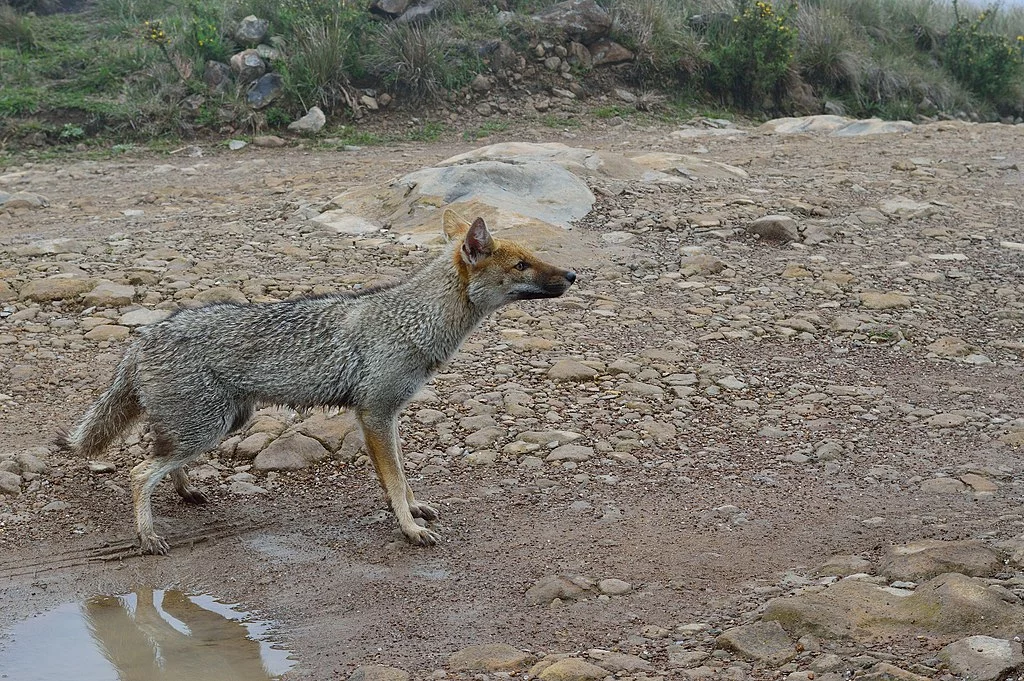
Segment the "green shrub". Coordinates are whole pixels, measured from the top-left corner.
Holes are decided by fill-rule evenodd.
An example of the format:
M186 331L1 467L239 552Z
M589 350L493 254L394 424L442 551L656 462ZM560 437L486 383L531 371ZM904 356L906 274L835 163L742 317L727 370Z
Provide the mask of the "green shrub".
M798 69L806 82L834 93L853 93L859 89L861 76L864 69L864 53L868 49L858 37L855 29L847 17L829 8L803 5L797 13L796 22L799 37L797 56Z
M707 66L704 41L688 25L689 13L683 5L673 0L619 0L612 6L613 20L612 36L634 52L634 76L637 80L644 81L650 78L678 78L685 82L699 78Z
M1024 36L1016 40L992 32L990 27L996 9L983 11L972 21L960 15L958 4L955 0L956 21L945 41L943 60L946 67L957 80L974 93L991 103L997 105L1007 102L1019 91L1024 62L1022 51Z
M753 3L748 0L740 0L739 12L728 29L713 36L713 42L708 52L709 64L709 83L714 91L731 96L733 103L745 108L760 107L769 95L776 108L780 105L785 82L794 59L798 33L790 21L796 7L791 4L778 13L770 2L759 0Z
M38 45L29 17L21 16L13 7L0 3L0 46L8 46L20 50L35 49Z
M459 44L453 42L445 29L436 24L417 25L392 23L384 25L372 37L367 61L370 74L374 76L412 100L437 100L445 91L456 90L469 82L482 68L482 61L471 51L459 52Z
M340 17L334 16L316 20L308 20L295 30L293 49L287 66L282 69L287 93L300 102L304 110L315 105L320 106L328 112L346 101L346 91L350 82L350 75L353 65L353 56L349 51L349 46L354 42L353 33Z

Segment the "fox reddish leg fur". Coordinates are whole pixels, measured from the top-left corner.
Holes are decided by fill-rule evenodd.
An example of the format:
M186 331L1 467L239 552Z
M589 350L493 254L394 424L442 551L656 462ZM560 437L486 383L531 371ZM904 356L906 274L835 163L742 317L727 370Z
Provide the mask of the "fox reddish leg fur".
M153 434L151 456L131 470L131 483L138 535L143 553L166 554L170 545L154 531L151 504L153 489L168 474L178 494L186 501L203 504L207 498L190 484L184 466L245 425L257 408L268 405L353 409L361 424L369 456L400 529L412 544L433 545L440 537L431 529L419 526L413 518L435 521L438 512L415 496L405 477L398 435L398 414L418 389L454 354L466 337L484 318L505 304L518 300L560 297L575 281L576 273L548 264L517 243L493 238L481 217L470 223L448 209L442 219L449 244L438 256L399 284L369 290L259 304L215 304L178 312L163 321L146 328L118 365L113 383L88 410L80 422L61 442L80 456L95 457L144 414Z

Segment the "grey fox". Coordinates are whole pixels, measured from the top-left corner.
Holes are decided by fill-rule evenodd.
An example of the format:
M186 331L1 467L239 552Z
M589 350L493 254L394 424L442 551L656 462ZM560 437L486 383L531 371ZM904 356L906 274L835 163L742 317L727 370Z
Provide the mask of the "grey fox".
M170 545L154 531L151 504L152 489L168 473L178 494L189 503L204 503L207 497L191 485L183 466L219 444L225 435L244 426L258 406L352 408L359 419L371 461L402 532L413 544L434 545L439 535L414 521L415 516L431 522L439 515L430 505L416 499L405 477L398 436L397 415L417 390L454 354L467 335L488 315L510 301L561 296L574 282L577 273L545 263L517 243L492 238L481 217L469 223L448 208L442 218L448 245L437 257L399 284L361 291L259 304L215 304L181 311L145 329L117 366L114 382L87 411L79 425L61 439L64 446L83 456L94 457L145 412L153 435L151 457L131 469L131 484L139 539L143 553L166 554Z

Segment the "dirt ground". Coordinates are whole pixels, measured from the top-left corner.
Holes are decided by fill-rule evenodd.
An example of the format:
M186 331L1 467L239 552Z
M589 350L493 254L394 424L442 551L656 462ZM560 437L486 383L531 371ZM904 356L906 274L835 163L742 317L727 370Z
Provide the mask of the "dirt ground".
M886 546L922 538L1006 540L1024 532L1024 471L1012 434L1024 429L1024 250L1020 204L1024 183L1024 127L936 123L902 134L837 139L822 135L673 138L671 128L596 123L566 132L521 127L479 143L398 146L347 151L204 148L202 157L137 152L114 160L54 162L8 168L0 190L42 193L49 207L0 213L0 268L15 293L30 280L73 270L116 281L136 279L142 306L174 305L183 287L238 286L250 298L275 298L397 275L424 260L424 252L389 242L367 248L329 237L295 215L356 185L379 183L485 143L510 140L552 141L610 151L671 151L736 165L748 178L696 179L687 188L595 182L599 202L577 229L579 241L549 257L580 272L576 287L561 300L528 302L485 323L431 386L431 402L410 404L400 424L413 488L440 509L443 544L426 550L403 543L367 465L326 460L306 470L254 478L269 494L234 495L226 479L247 463L212 454L220 474L197 483L213 500L201 508L182 504L166 484L155 495L155 513L173 548L170 557L135 556L127 472L139 450L124 445L107 456L117 471L103 475L51 448L48 471L25 482L18 496L0 496L0 627L67 601L147 587L203 592L246 605L280 623L279 636L298 662L287 679L346 678L358 664L390 664L422 678L444 668L449 655L470 644L500 642L543 654L603 648L641 655L667 676L666 644L646 630L703 621L718 629L749 618L768 597L785 591L787 570L804 575L836 553L877 557ZM0 453L50 444L57 429L70 426L105 385L127 341L85 339L89 317L117 318L74 302L33 304L12 294L0 326ZM541 577L559 574L621 579L633 586L625 595L532 606L524 594ZM724 231L779 212L827 230L832 238L816 245L774 243ZM525 431L573 432L594 454L579 462L546 461L547 445L527 453L512 446ZM463 441L483 422L488 415L499 428L493 463L471 463ZM559 359L576 359L598 370L593 379L555 381L546 372ZM69 253L28 255L26 243L65 237L85 244ZM916 217L878 206L896 196L916 201ZM895 659L913 658L910 640L885 644ZM965 341L960 353L932 344L945 336ZM445 415L429 426L416 415L427 406ZM876 308L872 292L900 294ZM723 267L686 260L704 254Z

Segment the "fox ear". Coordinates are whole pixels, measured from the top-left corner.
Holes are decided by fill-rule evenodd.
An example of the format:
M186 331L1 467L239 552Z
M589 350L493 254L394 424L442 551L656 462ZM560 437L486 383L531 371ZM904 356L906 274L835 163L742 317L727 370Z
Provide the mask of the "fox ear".
M455 211L450 208L445 208L443 215L443 229L446 240L451 241L467 233L471 226L469 222Z
M482 218L477 217L466 233L461 249L462 258L469 266L475 266L493 252L493 240Z

